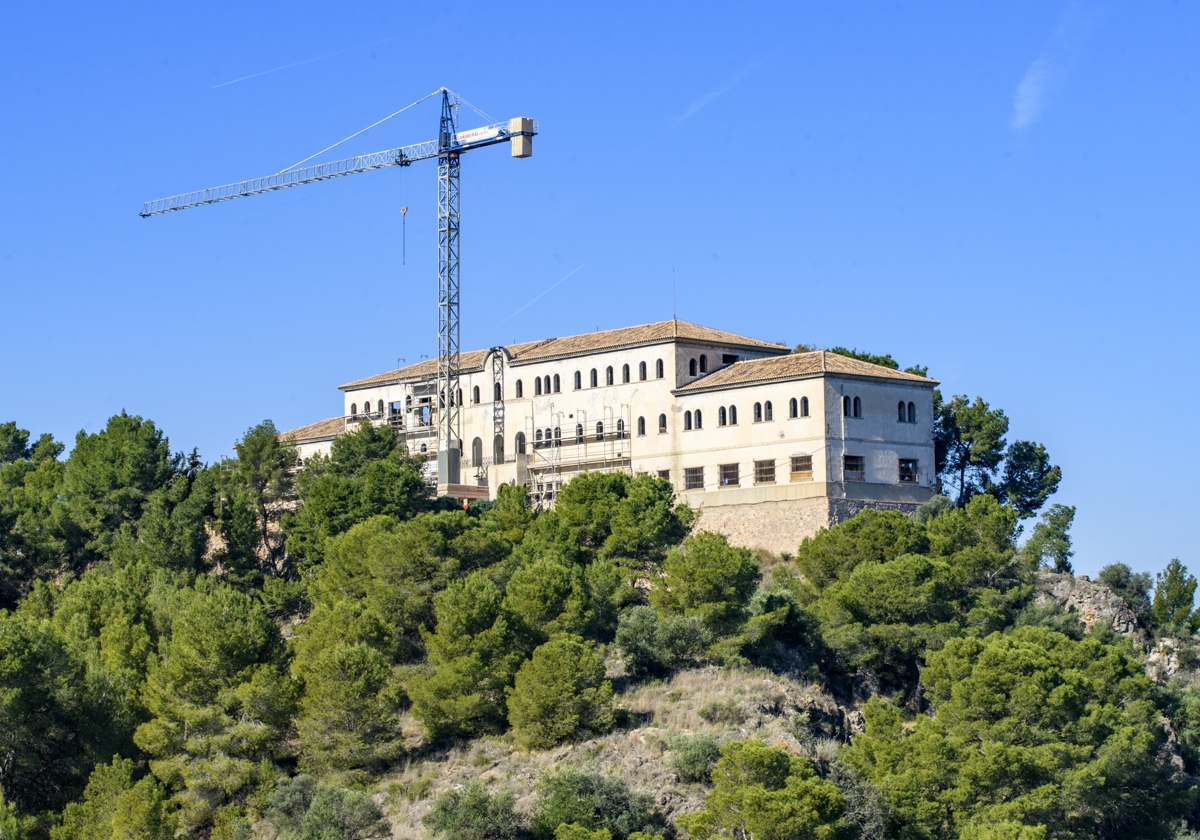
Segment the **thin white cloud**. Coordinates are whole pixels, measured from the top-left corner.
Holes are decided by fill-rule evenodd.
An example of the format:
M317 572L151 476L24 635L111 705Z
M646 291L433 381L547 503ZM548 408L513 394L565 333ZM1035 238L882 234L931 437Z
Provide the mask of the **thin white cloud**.
M390 40L389 38L379 40L348 48L332 53L255 73L212 86L214 89L269 74L330 58L347 52L372 46Z
M718 98L731 90L747 76L762 64L755 63L750 65L725 83L695 100L678 120L681 122L693 116Z
M1014 98L1014 111L1012 124L1015 129L1024 129L1033 123L1040 115L1053 80L1052 78L1053 70L1052 66L1046 59L1037 59L1030 66L1017 87Z
M1052 93L1064 82L1083 43L1099 23L1100 16L1097 10L1088 8L1081 2L1072 2L1067 5L1054 32L1043 47L1039 56L1032 61L1015 89L1011 124L1014 129L1023 130L1034 124L1046 110Z

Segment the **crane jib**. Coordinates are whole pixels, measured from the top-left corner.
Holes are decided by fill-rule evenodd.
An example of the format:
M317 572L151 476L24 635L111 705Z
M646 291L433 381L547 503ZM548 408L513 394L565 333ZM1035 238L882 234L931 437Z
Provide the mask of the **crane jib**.
M263 193L397 165L406 166L417 160L436 158L441 153L437 139L422 143L279 173L272 175L147 202L143 206L140 215L146 217ZM536 127L529 130L510 131L508 124L502 123L455 134L454 141L447 151L459 153L512 140L517 137L536 135Z

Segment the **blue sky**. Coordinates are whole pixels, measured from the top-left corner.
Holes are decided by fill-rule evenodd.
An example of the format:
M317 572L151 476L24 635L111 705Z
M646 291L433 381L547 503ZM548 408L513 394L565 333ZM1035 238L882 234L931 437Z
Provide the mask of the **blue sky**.
M670 318L674 270L681 318L771 340L852 346L928 365L947 393L979 394L1013 418L1010 438L1042 441L1066 474L1057 500L1078 506L1076 567L1088 573L1113 560L1156 571L1175 555L1196 568L1200 518L1190 512L1200 461L1193 438L1200 401L1190 344L1197 305L1199 6L1175 3L548 4L72 3L0 6L0 300L3 311L0 417L69 440L123 408L156 420L176 447L219 459L248 427L268 416L285 429L338 413L337 384L436 353L436 166L430 162L144 220L141 201L276 172L445 84L494 117L533 116L541 124L533 159L513 161L502 147L469 154L463 165L463 345L477 347ZM339 148L348 156L432 138L438 113L431 101ZM407 260L402 266L399 206L407 205Z

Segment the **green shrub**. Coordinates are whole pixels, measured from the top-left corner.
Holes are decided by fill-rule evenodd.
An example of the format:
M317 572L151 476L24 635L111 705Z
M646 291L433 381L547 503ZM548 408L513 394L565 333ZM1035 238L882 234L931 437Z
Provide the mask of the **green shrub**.
M361 791L352 791L334 787L320 786L316 791L301 825L299 840L385 840L391 836L390 828L381 810L375 803L371 795Z
M614 840L628 840L632 834L640 831L649 834L663 834L669 831L665 818L653 806L653 799L648 794L631 792L627 784L620 778L602 775L594 770L569 769L544 775L538 785L539 798L532 813L532 831L534 840L552 840L559 826L575 824L581 829L594 832L607 828Z
M700 733L693 736L678 736L673 739L670 746L674 754L670 761L670 769L684 782L706 782L710 780L710 774L720 755L720 749L716 738L706 733Z
M727 743L721 750L721 757L712 774L714 786L706 798L704 811L681 816L677 822L693 837L702 840L709 838L745 837L757 840L790 840L794 838L832 838L845 835L848 826L842 818L844 803L840 790L831 782L819 778L810 761L757 741Z
M462 788L448 791L438 798L430 812L423 819L423 824L432 830L455 840L506 840L520 836L522 827L521 820L514 810L515 796L507 790L490 793L481 781L473 780Z
M701 708L698 712L701 718L710 723L720 723L732 725L738 725L744 722L745 714L739 705L733 700L712 701Z
M615 640L625 660L627 674L634 676L668 673L688 664L707 647L711 640L711 635L697 616L670 615L661 621L653 608L646 606L635 606L622 613L619 620Z
M594 646L577 637L560 636L539 647L517 673L514 686L507 690L509 719L518 741L527 748L547 749L580 732L605 732L614 724L612 685L604 677L604 665Z
M373 840L390 837L390 829L381 810L368 793L318 784L307 774L280 780L269 797L264 819L275 827L280 840ZM237 831L236 825L231 825L231 830Z

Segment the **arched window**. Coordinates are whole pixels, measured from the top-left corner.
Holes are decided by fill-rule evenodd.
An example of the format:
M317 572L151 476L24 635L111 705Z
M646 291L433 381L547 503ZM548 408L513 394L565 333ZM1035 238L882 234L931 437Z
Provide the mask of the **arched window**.
M898 422L905 423L907 420L906 406L903 400L898 403Z
M494 439L493 448L493 463L501 464L505 462L504 450L504 440L502 435L496 435Z
M558 374L553 375L553 389L554 393L560 393L560 378Z
M502 400L502 390L501 383L495 382L493 390L493 401L498 402Z
M631 381L630 368L628 364L624 364L622 368L622 383L628 383Z
M809 401L807 397L802 397L800 401L800 417L809 417Z
M548 427L545 431L545 446L548 448L552 446L552 431Z
M618 419L617 424L617 439L621 440L625 439L625 425L623 419Z
M763 422L763 417L762 404L757 402L754 405L753 410L754 422Z
M591 369L590 374L590 387L594 388L598 386L598 375L596 369Z
M644 361L639 363L639 380L644 382L647 378L647 366Z
M914 402L909 402L907 407L908 421L910 423L916 423L916 410Z
M350 407L350 416L353 417L357 416L357 403L352 403Z
M517 380L515 384L515 390L516 398L519 399L523 398L523 385L522 380Z
M472 456L472 466L477 467L481 467L483 464L483 446L481 438L476 437L472 443L471 458Z
M768 422L773 421L773 407L771 401L766 401L764 404L764 421Z
M481 401L480 390L479 386L474 386L472 390L472 399L474 404L479 404Z
M606 370L606 385L610 386L614 384L614 371L612 366L608 366Z
M543 444L543 434L541 429L537 429L535 432L535 439L534 448L538 449L542 448Z
M725 407L720 407L718 410L718 425L723 427L727 425L727 411Z
M582 424L577 424L576 431L576 443L581 445L584 441L584 433Z
M702 429L702 414L700 410L695 410L694 415L695 429Z
M604 429L603 422L596 422L596 434L595 439L598 441L604 441Z
M735 406L729 406L729 425L737 425L737 410Z
M535 387L535 395L541 395L543 390L542 387L542 381L540 377L535 377L534 381Z
M427 444L423 443L420 446L420 452L422 453L426 453L427 451Z
M551 380L549 376L545 376L543 380L543 390L545 394L551 394Z
M689 361L689 376L697 376L697 362L694 358Z
M658 423L659 433L667 433L667 418L665 414L660 414Z
M793 419L798 417L798 401L794 398L789 399L789 418L793 418Z
M852 416L851 402L851 398L848 396L843 396L843 414L847 417Z
M861 402L860 398L856 396L853 400L853 416L856 418L861 418Z
M577 371L574 374L574 387L577 391L582 388L582 383L581 372Z
M664 368L663 359L656 360L656 378L660 379L664 378Z
M377 407L378 415L382 417L384 410L384 404L383 400L378 400Z
M555 427L554 432L554 447L561 447L561 427Z
M690 410L684 412L684 430L692 430L692 414Z
M707 372L708 368L707 359L706 355L701 354L699 361L699 369L701 373Z
M516 454L521 455L526 454L526 439L523 432L517 432L514 441L515 446L514 447Z
M644 417L639 417L637 423L637 432L638 436L645 436L646 432L646 426Z

